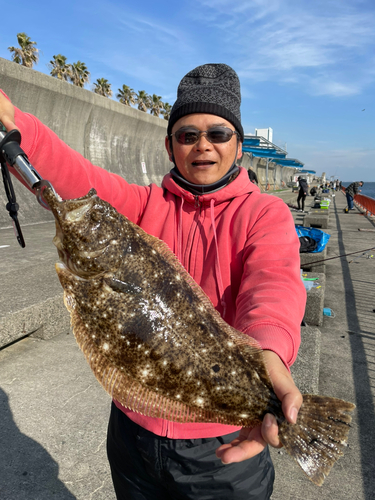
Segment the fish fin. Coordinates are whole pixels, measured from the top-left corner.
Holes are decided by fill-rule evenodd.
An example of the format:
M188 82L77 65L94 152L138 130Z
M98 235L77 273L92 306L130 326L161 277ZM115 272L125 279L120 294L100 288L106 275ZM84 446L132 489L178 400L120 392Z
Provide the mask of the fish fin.
M64 291L63 300L68 312L72 314L76 306L75 301L71 294L68 293Z
M321 486L334 464L342 455L347 442L351 419L349 412L354 411L355 405L340 399L322 396L305 394L296 424L291 424L284 420L279 426L279 437L286 450L296 461L311 481L316 485Z

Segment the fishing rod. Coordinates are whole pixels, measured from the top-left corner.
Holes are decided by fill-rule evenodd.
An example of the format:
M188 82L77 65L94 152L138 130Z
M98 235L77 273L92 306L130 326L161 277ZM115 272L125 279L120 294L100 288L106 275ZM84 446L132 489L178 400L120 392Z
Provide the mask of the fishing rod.
M12 220L17 240L21 247L24 248L25 244L17 214L19 209L9 170L7 164L13 167L23 180L28 188L35 194L40 205L49 210L48 205L42 197L43 192L46 187L53 189L49 181L43 179L29 161L27 156L20 146L21 140L21 135L19 131L15 129L9 132L0 121L0 159L1 169L5 190L8 200L6 207Z
M319 260L311 262L309 262L309 266L310 265L327 261L339 258L345 257L359 253L363 252L362 253L364 254L375 249L375 247L371 247L371 248L358 251L340 255L332 257Z

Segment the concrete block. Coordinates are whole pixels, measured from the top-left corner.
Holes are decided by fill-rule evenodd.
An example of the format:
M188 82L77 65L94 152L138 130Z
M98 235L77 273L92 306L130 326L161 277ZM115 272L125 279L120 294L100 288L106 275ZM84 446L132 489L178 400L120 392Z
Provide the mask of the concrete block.
M306 326L307 327L301 327L301 343L296 361L291 368L291 373L297 386L302 393L309 394L318 394L319 390L319 368L320 356L321 334L319 328Z
M309 278L313 278L317 277L319 279L313 283L318 283L318 287L314 287L307 291L307 296L305 312L304 319L305 323L309 326L321 326L323 322L323 318L324 298L326 282L325 273L308 272L303 274L303 276Z
M329 218L330 211L325 209L315 208L311 208L309 212L309 215L320 216L325 216Z
M70 316L63 302L63 295L62 293L57 296L17 311L9 313L0 318L0 348L5 346L21 338L31 334L35 337L43 339L48 339L64 332L69 333L70 329Z
M327 213L318 214L314 214L310 213L305 215L303 221L303 226L306 227L314 227L323 229L327 229L329 220L328 214L328 210L327 209Z
M325 273L326 265L325 267L325 262L320 262L314 265L313 262L323 260L327 258L327 245L322 252L314 253L300 253L300 267L303 271L307 272L311 272Z

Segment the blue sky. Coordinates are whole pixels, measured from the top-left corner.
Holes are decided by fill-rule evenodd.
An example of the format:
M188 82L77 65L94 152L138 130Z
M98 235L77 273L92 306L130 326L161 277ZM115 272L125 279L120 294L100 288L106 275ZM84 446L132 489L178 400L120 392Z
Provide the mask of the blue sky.
M58 52L65 55L70 63L80 60L86 63L93 83L98 78L107 78L114 92L125 83L136 91L143 90L161 95L163 100L173 105L179 80L190 70L201 64L223 62L233 67L240 76L242 92L242 120L245 132L253 134L256 128L270 127L274 130L273 142L282 147L286 146L289 158L296 158L319 174L323 171L344 181L361 180L375 182L375 0L314 0L310 2L287 0L233 0L127 1L67 0L63 2L19 0L16 4L1 1L2 20L7 19L0 32L0 57L11 59L7 46L17 45L16 34L25 31L40 49L40 58L35 70L49 74L48 63Z

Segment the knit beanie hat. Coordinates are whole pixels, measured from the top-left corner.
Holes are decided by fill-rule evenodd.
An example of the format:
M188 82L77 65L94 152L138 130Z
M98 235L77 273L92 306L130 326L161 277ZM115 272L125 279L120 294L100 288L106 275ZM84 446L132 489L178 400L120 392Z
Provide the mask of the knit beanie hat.
M229 121L235 128L240 135L242 142L244 138L244 132L241 123L240 105L241 101L240 84L239 79L236 73L232 68L225 64L205 64L194 69L183 77L178 87L177 98L172 108L170 115L167 132L169 137L173 126L177 120L186 115L194 113L206 113L219 116Z

